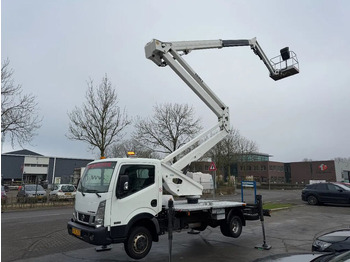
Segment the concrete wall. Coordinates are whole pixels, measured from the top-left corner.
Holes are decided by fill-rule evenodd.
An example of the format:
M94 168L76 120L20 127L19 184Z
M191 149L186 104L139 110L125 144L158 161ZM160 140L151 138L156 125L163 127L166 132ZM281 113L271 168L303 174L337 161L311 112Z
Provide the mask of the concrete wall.
M349 182L350 178L350 159L343 159L337 158L339 159L335 159L335 164L336 178L338 182L340 182L344 181Z

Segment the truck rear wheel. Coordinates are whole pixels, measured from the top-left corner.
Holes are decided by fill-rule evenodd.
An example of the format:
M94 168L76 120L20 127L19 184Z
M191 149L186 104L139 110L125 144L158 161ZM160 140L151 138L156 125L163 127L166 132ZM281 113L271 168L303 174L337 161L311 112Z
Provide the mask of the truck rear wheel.
M147 228L140 226L132 229L127 239L124 243L124 247L126 252L128 256L134 259L141 259L145 257L149 252L152 246L152 237L150 232Z
M241 235L242 229L242 222L240 217L238 216L232 216L229 222L227 224L227 222L220 224L220 229L223 235L229 237L237 238Z

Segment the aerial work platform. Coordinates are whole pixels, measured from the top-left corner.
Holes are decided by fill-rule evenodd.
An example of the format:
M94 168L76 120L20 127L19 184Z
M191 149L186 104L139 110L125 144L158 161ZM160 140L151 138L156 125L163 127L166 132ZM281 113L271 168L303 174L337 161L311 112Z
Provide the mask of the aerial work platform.
M281 55L275 57L271 59L270 60L272 66L275 72L270 74L270 77L276 81L277 80L294 75L299 73L299 65L298 60L296 55L293 51L289 51L288 47L281 49Z

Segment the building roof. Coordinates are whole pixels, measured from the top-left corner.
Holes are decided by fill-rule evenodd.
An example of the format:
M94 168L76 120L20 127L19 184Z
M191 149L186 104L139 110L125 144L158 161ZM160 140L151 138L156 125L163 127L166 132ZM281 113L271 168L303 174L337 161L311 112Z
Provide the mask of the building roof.
M26 149L21 149L23 150L20 150L4 153L6 155L21 155L36 156L44 156L40 154Z

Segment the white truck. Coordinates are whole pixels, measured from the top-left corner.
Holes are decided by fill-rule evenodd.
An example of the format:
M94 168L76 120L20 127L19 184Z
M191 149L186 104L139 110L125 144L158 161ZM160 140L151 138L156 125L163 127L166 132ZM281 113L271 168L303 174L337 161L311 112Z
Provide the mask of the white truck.
M159 241L159 236L173 230L192 229L199 231L205 230L207 226L214 227L219 227L224 236L236 238L240 236L242 229L248 219L260 219L253 207L247 207L245 203L232 201L201 200L203 187L181 171L193 161L199 160L204 154L225 137L230 132L229 109L211 90L185 61L182 56L194 50L203 49L242 46L250 46L253 50L262 60L269 70L271 78L278 80L299 72L297 56L287 48L281 49L281 55L272 60L268 60L255 38L250 40L230 40L167 42L163 42L154 39L145 46L146 57L161 67L169 65L218 117L218 123L180 148L161 160L155 159L125 158L101 159L88 164L78 186L75 202L73 217L67 224L68 233L94 245L98 245L104 248L111 243L124 243L126 253L133 259L140 259L146 256L150 250L153 241ZM179 160L172 162L175 157ZM180 200L172 200L176 197Z

